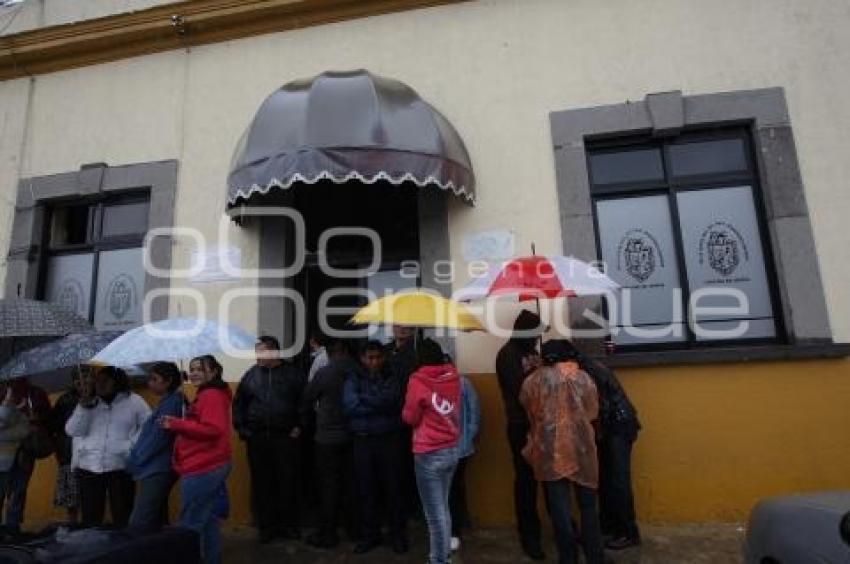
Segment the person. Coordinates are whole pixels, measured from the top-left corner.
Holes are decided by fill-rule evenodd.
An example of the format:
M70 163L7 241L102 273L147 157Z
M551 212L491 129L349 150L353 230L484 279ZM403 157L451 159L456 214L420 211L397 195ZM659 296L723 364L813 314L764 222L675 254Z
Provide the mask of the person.
M409 379L416 368L415 333L413 328L404 326L394 325L392 329L393 338L386 346L388 358L389 369L397 381L402 394L406 391ZM401 487L404 509L406 517L417 518L421 511L421 506L416 481L414 466L414 456L412 450L412 429L405 424L402 431L400 444L401 452Z
M337 520L340 513L345 513L347 529L353 530L353 486L351 472L353 466L351 434L344 411L342 398L346 374L356 371L357 364L351 353L349 341L334 339L328 343L329 364L319 370L305 388L302 400L302 421L311 420L315 412L316 428L314 439L314 459L320 495L319 529L305 540L311 545L320 548L332 548L338 546Z
M452 481L449 498L452 528L451 550L455 551L459 549L463 530L469 523L465 478L466 468L468 460L474 453L475 449L474 441L478 434L481 422L481 412L479 399L475 388L470 380L465 376L461 376L460 440L458 446L458 463Z
M392 327L393 339L387 345L388 361L390 370L394 376L398 378L403 390L406 390L408 380L416 368L416 353L414 339L414 329L404 326L395 325Z
M598 465L593 424L598 416L597 390L592 380L579 366L574 353L563 339L546 341L542 348L543 366L539 367L523 382L519 400L529 416L529 432L523 455L532 467L536 479L542 483L549 513L553 526L560 564L572 564L578 562L570 506L570 489L573 489L581 513L581 542L586 564L604 564L603 545L597 509Z
M24 517L28 488L37 460L49 456L53 453L53 443L48 426L51 407L47 393L41 388L31 384L26 377L13 379L10 384L14 404L26 417L30 424L30 432L20 443L13 464L9 471L6 499L0 501L0 510L4 501L8 504L5 517L5 525L8 530L14 532L19 531Z
M309 341L310 353L310 367L308 373L308 382L312 381L318 371L329 364L329 355L326 347L327 343L327 339L320 331L314 331L311 336Z
M79 516L79 489L74 471L71 465L73 454L73 440L65 431L65 425L77 406L84 384L83 371L78 367L73 367L71 374L71 387L58 398L50 413L50 429L52 433L55 445L55 456L57 463L57 476L54 497L54 507L63 508L67 511L67 518L70 523L77 523Z
M139 395L131 392L127 375L122 369L111 367L104 367L97 371L94 377L94 386L88 385L84 387L78 404L65 426L66 433L75 439L76 458L74 464L80 489L80 500L82 524L87 527L103 524L106 501L108 494L112 524L119 527L127 526L134 499L134 482L126 469L131 443L152 411Z
M611 369L575 348L574 343L568 343L573 351L580 366L594 381L600 398L600 430L598 441L600 476L599 496L600 500L600 519L604 536L607 537L605 547L612 550L620 550L641 544L640 534L636 519L631 477L631 455L633 445L637 438L640 427L637 411Z
M30 427L28 419L15 404L11 385L6 387L4 399L0 407L0 497L5 497L9 483L10 471L14 464L20 443L30 433ZM16 528L10 531L13 535L18 532Z
M446 361L445 355L437 342L431 339L426 339L417 345L418 368L411 377L408 385L402 417L404 421L414 429L412 449L414 453L417 484L429 533L429 564L447 564L450 560L451 546L451 515L449 509L449 496L452 479L458 460L458 443L461 431L461 385L458 373L454 366Z
M537 484L532 471L521 452L526 440L528 429L528 422L526 414L519 402L519 394L523 381L539 365L539 357L536 350L536 337L542 330L540 317L527 310L523 310L515 320L512 337L498 352L496 360L496 370L507 419L507 436L511 452L515 475L514 484L514 500L517 525L523 551L532 559L543 560L545 556L541 546L541 528L537 510Z
M132 527L158 527L168 523L168 498L177 478L172 466L174 435L164 430L159 423L160 418L167 416L182 417L185 404L185 399L180 389L182 378L181 372L175 364L170 362L156 362L149 368L147 384L149 389L154 396L161 399L149 418L144 424L128 458L127 469L137 484L137 492L129 523Z
M275 337L261 336L255 346L256 364L246 372L239 384L233 404L233 420L238 435L246 444L251 480L252 496L260 542L267 543L277 538L294 539L300 538L298 523L297 483L300 460L300 401L305 381L303 373L292 364L281 360L279 343Z
M379 494L383 489L384 511L389 520L392 551L401 554L409 551L404 510L400 489L401 437L401 406L402 392L397 381L387 369L384 349L380 341L370 340L361 347L360 362L346 377L343 389L343 406L353 437L353 451L358 491L358 500L360 539L355 547L355 553L363 554L381 545L380 521L378 507Z
M181 508L179 526L199 532L203 560L205 564L221 564L221 553L220 520L215 508L221 503L221 490L231 470L231 390L223 378L222 367L214 356L206 355L192 359L189 366L189 382L198 389L195 398L184 418L168 415L162 416L159 421L162 428L169 431L175 435L173 466L180 479Z

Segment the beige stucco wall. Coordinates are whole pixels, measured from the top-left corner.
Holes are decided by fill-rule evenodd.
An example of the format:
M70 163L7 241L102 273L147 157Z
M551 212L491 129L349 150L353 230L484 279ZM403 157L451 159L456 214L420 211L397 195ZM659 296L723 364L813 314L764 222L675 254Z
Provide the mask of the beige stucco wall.
M31 85L30 79L20 79L10 81L0 82L0 284L5 283L6 257L8 253L18 180L21 176L21 157L23 153L27 114L28 101Z
M540 252L559 252L560 236L548 115L551 111L641 99L650 92L680 89L685 95L775 86L786 88L835 338L850 341L850 294L842 288L850 272L841 227L850 213L850 165L845 154L850 142L850 110L844 93L850 86L850 4L840 0L718 0L710 3L697 0L608 0L483 0L474 2L334 24L150 56L36 77L24 152L20 154L27 81L0 83L0 112L4 117L0 142L0 179L4 191L0 237L7 237L8 200L13 197L18 159L23 159L23 177L75 170L83 163L101 161L112 165L173 158L181 162L176 224L196 227L212 237L224 202L223 185L234 144L263 98L284 82L331 69L365 68L407 82L452 120L466 142L477 173L479 202L475 209L453 204L450 211L451 252L459 261L462 237L487 228L514 228L517 234L517 251L525 252L533 240ZM495 339L480 336L465 338L458 355L461 367L472 372L491 372ZM256 265L256 232L229 227L247 265ZM245 302L236 321L253 329L255 310ZM211 298L232 286L254 281L199 286Z

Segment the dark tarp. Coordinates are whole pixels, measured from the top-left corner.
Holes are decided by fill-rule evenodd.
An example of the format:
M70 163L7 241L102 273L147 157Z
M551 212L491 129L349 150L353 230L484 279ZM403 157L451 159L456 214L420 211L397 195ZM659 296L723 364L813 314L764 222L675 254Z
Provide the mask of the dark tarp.
M265 100L237 145L228 177L228 209L256 194L266 194L273 188L286 189L297 183L310 184L325 180L341 183L354 180L369 184L385 180L393 184L412 182L420 186L434 186L451 191L472 205L475 199L474 178L468 154L461 138L446 118L403 83L374 75L364 70L347 72L327 72L310 79L291 82L276 91Z

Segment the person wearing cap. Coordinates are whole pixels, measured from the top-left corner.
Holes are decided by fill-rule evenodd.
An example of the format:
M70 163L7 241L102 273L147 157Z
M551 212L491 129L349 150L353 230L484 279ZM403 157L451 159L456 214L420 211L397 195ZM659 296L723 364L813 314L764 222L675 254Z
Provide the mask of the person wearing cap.
M496 370L504 404L507 422L507 436L512 455L515 476L514 483L514 498L517 526L523 551L532 559L543 560L545 556L541 547L541 528L537 508L537 494L538 486L531 468L523 457L521 452L526 440L528 429L528 419L519 399L520 390L524 381L535 369L539 363L539 356L536 349L537 338L542 331L540 316L524 309L515 320L512 337L508 341L499 351L496 360Z
M572 564L578 561L577 549L571 518L571 488L575 496L581 513L581 544L587 564L604 564L603 542L596 505L599 472L595 438L594 423L598 416L599 407L596 387L589 375L579 368L574 349L564 340L550 340L542 346L543 365L538 368L523 382L520 394L520 401L527 413L529 421L528 439L522 453L532 468L536 479L542 483L555 535L559 564Z

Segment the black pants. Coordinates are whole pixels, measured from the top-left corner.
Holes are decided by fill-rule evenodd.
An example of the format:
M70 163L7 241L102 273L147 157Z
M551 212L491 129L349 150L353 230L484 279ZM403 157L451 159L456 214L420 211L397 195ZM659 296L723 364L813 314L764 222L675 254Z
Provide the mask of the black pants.
M380 538L380 500L383 499L384 512L389 522L390 535L395 539L406 538L406 522L401 485L400 435L396 433L377 436L355 436L353 444L358 493L359 523L362 540L376 540Z
M316 474L320 500L319 533L326 539L337 539L337 525L341 514L344 526L350 537L355 535L354 515L354 469L352 445L349 441L341 444L328 444L314 443L314 450Z
M615 431L603 436L599 444L600 489L599 493L600 499L601 520L604 531L616 538L623 537L638 539L640 535L636 520L631 479L631 460L632 446L635 439L635 431L622 432Z
M401 480L400 485L404 504L405 518L412 518L422 515L422 508L415 473L414 456L412 450L412 439L413 431L411 427L405 425L400 435L401 439L399 442L400 447L401 473Z
M537 509L537 482L534 477L533 470L523 456L521 452L526 443L528 428L524 425L508 425L507 435L511 451L515 475L514 488L514 497L517 526L521 541L525 545L540 547L541 527Z
M578 559L571 517L570 486L574 489L581 516L581 539L587 564L603 564L604 560L603 542L596 505L597 500L595 491L565 479L555 481L543 482L547 505L552 522L559 555L558 564L575 564Z
M123 471L115 471L103 473L95 473L79 469L77 475L80 497L81 520L85 527L103 525L107 494L109 498L109 506L113 525L119 527L125 527L128 523L134 502L135 488L134 482L129 474Z
M248 438L246 446L251 478L252 499L257 528L261 531L278 531L283 528L297 527L298 523L298 467L300 459L300 448L298 440L285 435L258 435Z
M468 459L464 458L458 461L450 488L449 505L451 515L452 529L452 536L460 538L463 529L469 525L468 511L465 478L465 472Z

